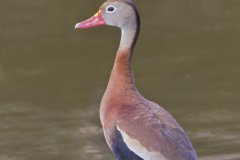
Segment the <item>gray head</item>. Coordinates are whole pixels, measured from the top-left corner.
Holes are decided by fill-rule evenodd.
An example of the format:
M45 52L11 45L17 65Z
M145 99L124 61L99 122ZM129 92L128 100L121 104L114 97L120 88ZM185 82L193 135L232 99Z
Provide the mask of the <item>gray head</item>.
M140 29L140 19L138 11L135 4L133 0L109 0L105 2L104 2L97 13L92 17L91 18L84 21L76 24L75 27L76 29L83 28L90 28L95 26L104 25L108 25L117 27L121 28L122 34L119 49L128 48L133 49L134 46L138 37Z
M127 28L132 26L130 25L140 25L138 24L137 24L139 20L139 15L135 5L133 1L131 0L125 1L127 0L112 0L110 1L106 1L100 8L103 18L105 21L107 25L115 26L121 28Z
M133 0L109 0L105 2L104 2L97 13L94 16L87 20L76 24L75 28L88 28L101 25L108 25L118 27L122 29L134 26L139 26L140 24L140 20L138 11L135 4Z

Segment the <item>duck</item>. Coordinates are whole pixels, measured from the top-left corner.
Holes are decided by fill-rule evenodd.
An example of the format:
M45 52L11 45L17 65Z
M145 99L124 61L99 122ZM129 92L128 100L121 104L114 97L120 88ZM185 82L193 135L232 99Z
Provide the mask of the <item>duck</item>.
M75 25L75 29L82 29L91 28L97 26L107 25L120 28L121 34L120 44L116 54L114 63L107 86L100 105L100 119L102 126L105 139L116 160L197 160L198 158L190 140L179 123L175 120L171 114L158 104L144 98L136 87L133 73L132 62L133 53L140 31L141 21L138 9L134 0L106 0L100 7L97 13L90 18Z

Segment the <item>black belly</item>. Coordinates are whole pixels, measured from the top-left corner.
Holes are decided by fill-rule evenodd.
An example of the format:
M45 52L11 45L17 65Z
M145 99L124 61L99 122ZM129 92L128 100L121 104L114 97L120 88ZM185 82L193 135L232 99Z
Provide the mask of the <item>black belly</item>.
M128 148L124 141L123 142L123 138L120 132L116 129L115 128L115 132L113 136L112 136L113 138L111 139L112 143L111 147L114 154L115 154L116 160L144 160Z

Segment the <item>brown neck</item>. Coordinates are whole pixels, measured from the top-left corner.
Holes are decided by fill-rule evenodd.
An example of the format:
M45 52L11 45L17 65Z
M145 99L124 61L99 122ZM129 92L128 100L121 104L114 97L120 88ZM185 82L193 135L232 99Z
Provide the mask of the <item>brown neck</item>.
M139 94L135 86L134 76L133 75L131 62L132 60L132 56L135 44L137 40L139 34L140 26L140 20L139 15L135 7L134 9L136 13L135 20L133 20L131 24L128 24L128 25L121 28L121 39L120 44L115 60L108 85L105 93L104 98L110 99L113 98L117 99L116 96L119 99L126 99L127 97L131 98L132 96L139 95Z
M115 92L117 94L125 93L131 91L135 91L136 89L131 65L132 53L131 49L125 49L123 50L119 50L117 53L114 64L111 74L107 89L107 90L111 90Z
M131 98L134 96L138 95L138 92L135 86L135 83L132 69L132 65L131 65L133 50L135 43L132 41L128 47L124 47L120 43L120 47L116 55L115 61L114 64L110 77L106 92L104 97L108 99L115 99L122 100L127 98ZM134 40L134 36L133 35L132 40Z

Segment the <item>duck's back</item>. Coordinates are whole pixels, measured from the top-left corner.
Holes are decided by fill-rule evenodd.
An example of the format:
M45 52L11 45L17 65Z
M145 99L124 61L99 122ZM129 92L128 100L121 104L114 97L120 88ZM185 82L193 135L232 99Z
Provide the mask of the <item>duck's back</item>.
M137 98L137 100L132 103L126 102L119 103L113 104L114 106L107 106L113 109L106 113L102 113L104 117L102 122L106 138L110 147L115 154L118 160L142 160L140 159L148 160L197 160L196 152L195 152L190 141L179 124L176 121L168 112L158 105L143 98Z

